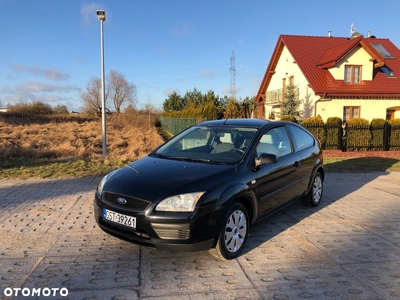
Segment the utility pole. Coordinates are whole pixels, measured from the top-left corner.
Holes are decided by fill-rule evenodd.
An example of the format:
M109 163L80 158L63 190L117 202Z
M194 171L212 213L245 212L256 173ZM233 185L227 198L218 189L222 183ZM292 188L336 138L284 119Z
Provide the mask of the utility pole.
M231 79L231 87L230 85L231 93L231 97L235 99L236 99L236 90L235 77L236 73L235 64L235 55L233 50L232 53L230 60L231 66L229 70L230 71Z

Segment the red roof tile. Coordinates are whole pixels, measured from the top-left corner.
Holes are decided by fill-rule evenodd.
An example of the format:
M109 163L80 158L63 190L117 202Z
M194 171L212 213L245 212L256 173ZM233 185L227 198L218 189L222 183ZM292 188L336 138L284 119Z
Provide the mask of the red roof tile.
M376 97L400 97L400 50L388 39L358 37L352 39L345 37L333 37L280 35L273 54L256 99L260 102L261 96L265 92L280 56L284 44L291 54L313 90L316 94L321 96L325 94L332 96L353 96ZM335 80L326 67L331 66L338 62L357 45L361 45L376 61L377 63L384 64L393 71L396 77L388 77L377 68L372 81L364 81L360 84L347 84L342 80ZM395 58L384 58L370 45L375 43L382 44Z

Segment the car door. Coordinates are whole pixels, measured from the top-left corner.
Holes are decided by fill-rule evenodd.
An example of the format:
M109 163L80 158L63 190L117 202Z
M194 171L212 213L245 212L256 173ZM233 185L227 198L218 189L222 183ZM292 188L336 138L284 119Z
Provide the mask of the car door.
M285 126L278 126L266 131L261 138L256 149L257 153L257 157L262 153L276 154L277 158L277 162L259 166L257 171L258 181L258 187L259 213L264 214L278 208L297 197L300 189L301 173L301 167L298 154L294 152Z
M300 186L300 193L306 192L309 183L312 178L313 172L316 165L317 155L319 151L319 148L315 139L310 133L299 127L294 125L288 125L289 133L291 134L293 143L292 143L295 150L298 154L300 158L300 162L302 166L302 178Z

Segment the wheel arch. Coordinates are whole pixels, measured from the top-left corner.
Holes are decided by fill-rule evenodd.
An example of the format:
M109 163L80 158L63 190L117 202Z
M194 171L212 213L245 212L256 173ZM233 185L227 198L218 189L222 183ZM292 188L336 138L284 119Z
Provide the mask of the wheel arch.
M221 205L220 206L220 213L217 220L216 225L217 230L216 230L214 238L213 247L215 247L217 243L221 228L221 224L222 223L227 211L231 205L235 203L239 203L243 205L246 209L248 215L249 221L249 227L255 222L257 214L257 205L256 200L254 195L250 195L250 193L241 193L232 196Z
M315 174L319 172L321 174L322 180L323 182L325 179L325 171L322 165L316 165L314 171L313 171L308 184L306 194L309 192L312 187L313 183L313 180L315 176Z

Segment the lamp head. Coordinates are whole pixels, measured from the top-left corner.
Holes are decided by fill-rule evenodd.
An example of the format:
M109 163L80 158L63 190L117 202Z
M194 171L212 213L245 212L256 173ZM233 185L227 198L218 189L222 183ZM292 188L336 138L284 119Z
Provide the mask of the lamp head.
M106 19L105 11L103 10L97 10L97 16L99 21L105 21Z

